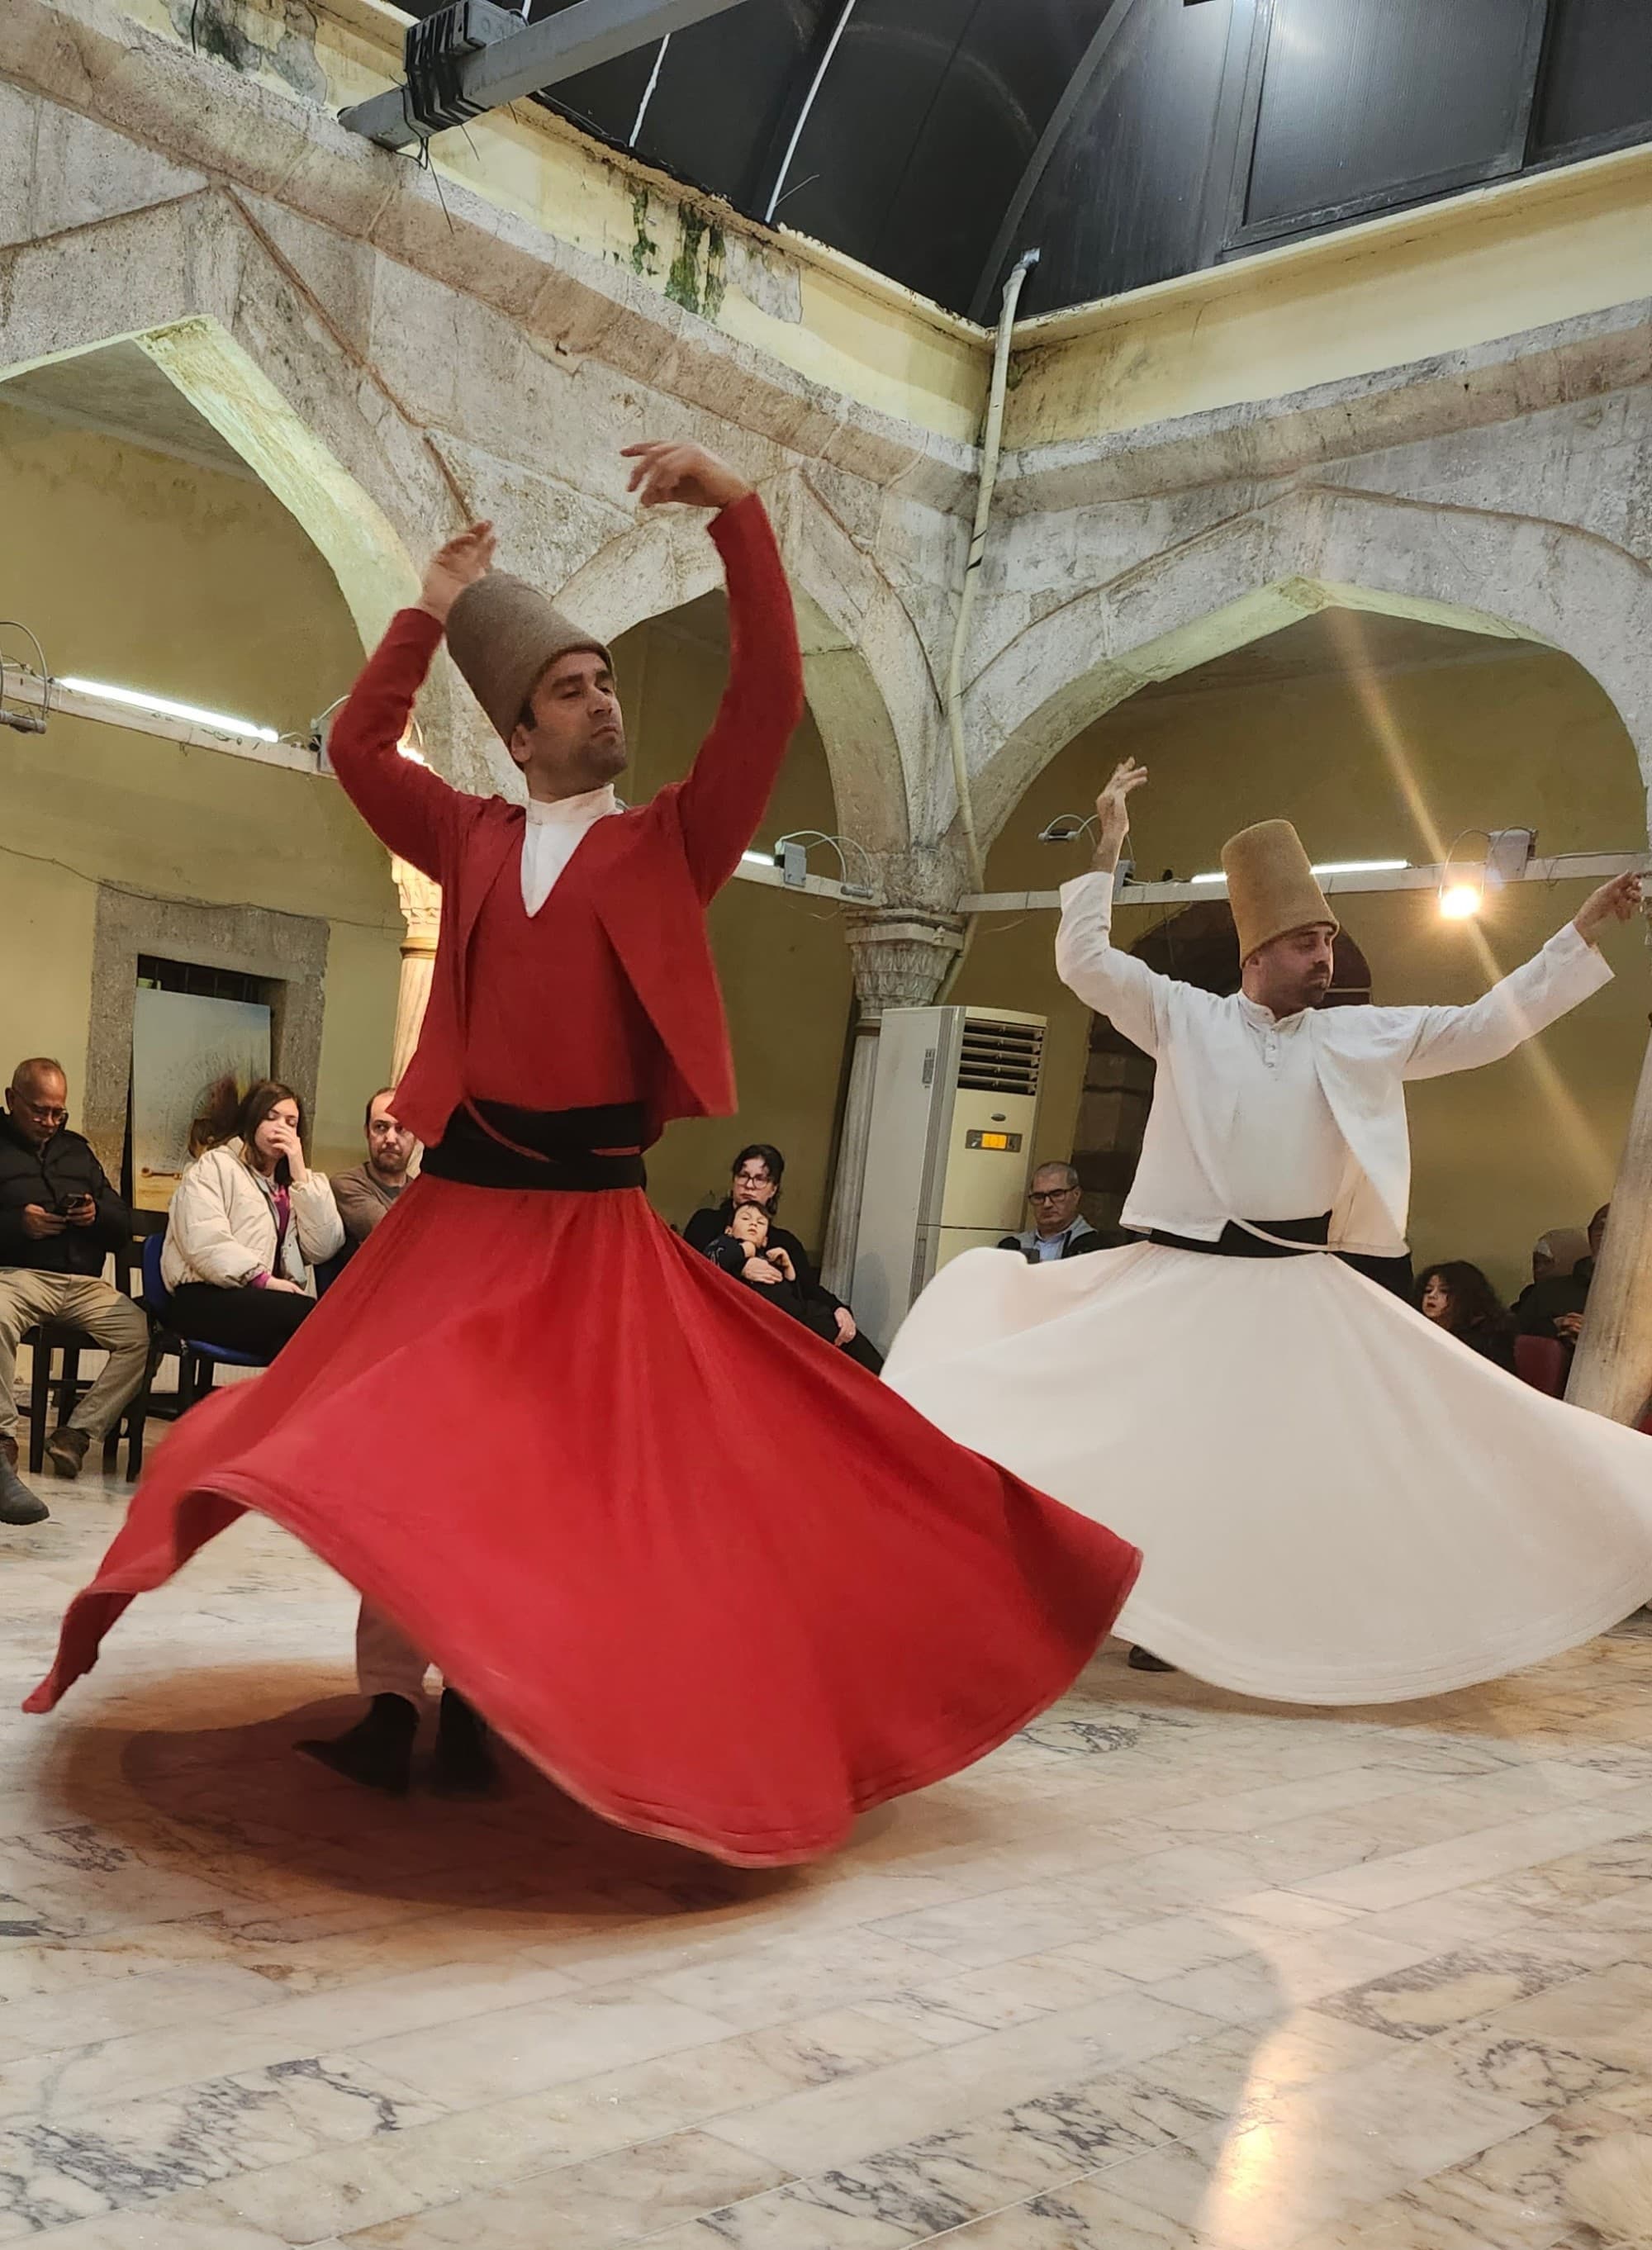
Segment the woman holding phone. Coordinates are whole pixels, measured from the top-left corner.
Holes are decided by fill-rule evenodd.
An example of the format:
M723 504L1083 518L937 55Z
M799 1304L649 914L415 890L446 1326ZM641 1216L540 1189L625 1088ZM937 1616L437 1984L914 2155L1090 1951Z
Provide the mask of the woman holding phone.
M183 1175L173 1197L162 1260L162 1278L172 1296L171 1318L183 1335L251 1354L273 1356L293 1335L315 1303L314 1268L342 1248L344 1234L328 1179L309 1169L304 1154L302 1103L289 1087L268 1080L254 1086L241 1106L234 1137L199 1156Z

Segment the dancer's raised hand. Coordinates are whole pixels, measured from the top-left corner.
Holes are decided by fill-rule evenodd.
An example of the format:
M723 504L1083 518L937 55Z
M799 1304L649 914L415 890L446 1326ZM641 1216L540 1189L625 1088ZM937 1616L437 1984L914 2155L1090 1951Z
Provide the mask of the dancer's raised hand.
M1118 765L1096 801L1097 827L1094 866L1098 872L1115 872L1130 825L1129 798L1149 778L1146 768L1138 766L1131 757Z
M1595 889L1574 918L1574 925L1579 935L1593 943L1602 928L1608 921L1629 921L1642 902L1642 877L1631 872L1619 876Z
M444 623L460 592L484 576L491 566L496 544L492 522L485 520L475 522L443 545L431 559L424 576L418 607Z
M678 503L721 510L746 495L752 489L723 460L698 445L650 441L622 448L622 457L634 462L627 488L644 507Z

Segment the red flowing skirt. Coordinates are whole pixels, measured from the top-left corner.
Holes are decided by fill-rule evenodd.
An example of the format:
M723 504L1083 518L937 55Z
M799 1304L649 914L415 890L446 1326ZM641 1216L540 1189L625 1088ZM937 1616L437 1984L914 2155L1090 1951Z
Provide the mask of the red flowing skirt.
M46 1710L95 1662L100 1639L135 1595L157 1586L246 1508L283 1524L392 1619L507 1740L568 1791L616 1823L753 1867L804 1861L840 1843L857 1812L957 1772L1003 1742L1068 1688L1116 1616L1140 1567L1138 1550L941 1434L898 1396L687 1247L632 1190L577 1194L477 1188L426 1177L411 1186L269 1370L193 1408L157 1454L95 1579L69 1607L54 1667L25 1708Z

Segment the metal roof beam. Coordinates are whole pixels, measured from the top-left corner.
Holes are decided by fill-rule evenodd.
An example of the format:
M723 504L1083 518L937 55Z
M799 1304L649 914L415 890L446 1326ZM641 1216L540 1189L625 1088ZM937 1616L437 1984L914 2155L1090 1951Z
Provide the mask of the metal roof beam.
M572 7L476 46L458 65L458 90L476 114L498 108L743 4L744 0L577 0ZM411 117L403 85L342 111L340 121L349 128L389 148L412 147L425 137ZM485 20L502 11L479 11L478 28L484 37L498 26Z

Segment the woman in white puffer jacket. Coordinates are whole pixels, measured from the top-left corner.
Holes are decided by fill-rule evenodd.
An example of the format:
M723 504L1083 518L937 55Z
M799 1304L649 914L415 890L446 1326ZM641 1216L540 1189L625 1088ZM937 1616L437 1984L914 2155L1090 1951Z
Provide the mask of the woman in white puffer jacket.
M204 1153L185 1171L173 1196L162 1259L162 1278L171 1294L170 1320L182 1335L272 1358L315 1304L314 1268L343 1247L344 1233L328 1181L308 1169L302 1147L303 1112L297 1094L278 1081L254 1085L240 1108L236 1137Z

